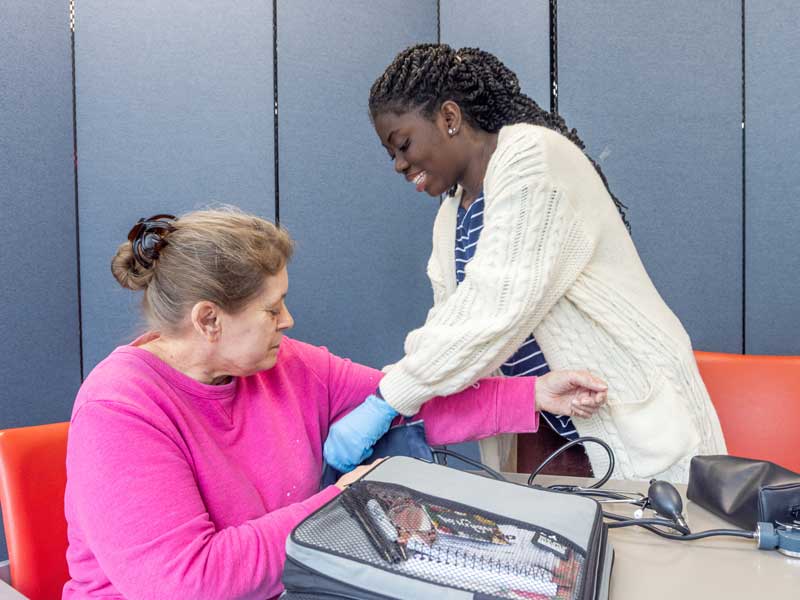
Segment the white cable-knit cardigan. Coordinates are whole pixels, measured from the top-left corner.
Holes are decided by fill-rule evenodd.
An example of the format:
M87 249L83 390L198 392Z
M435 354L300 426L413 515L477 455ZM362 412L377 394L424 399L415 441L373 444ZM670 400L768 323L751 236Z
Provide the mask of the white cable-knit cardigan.
M573 419L579 433L605 439L616 455L615 478L662 478L676 482L686 482L690 458L697 454L724 454L726 449L718 418L699 374L687 333L655 289L602 181L580 149L560 134L543 127L521 124L502 128L484 179L484 226L473 260L467 265L464 281L457 287L454 270L455 228L460 195L444 200L436 218L428 274L433 287L434 303L423 326L407 335L404 358L393 366L380 384L382 394L397 411L410 416L434 396L451 394L496 371L532 331L552 369L588 369L608 382L608 404L590 419ZM586 447L595 474L604 473L608 462L604 451L592 443Z

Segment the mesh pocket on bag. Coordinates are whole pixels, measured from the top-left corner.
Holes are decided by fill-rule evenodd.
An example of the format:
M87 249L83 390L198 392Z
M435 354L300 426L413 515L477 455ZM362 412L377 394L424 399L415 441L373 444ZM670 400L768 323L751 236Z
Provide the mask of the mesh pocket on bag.
M580 597L585 552L569 540L549 530L447 500L423 494L396 484L358 481L294 530L293 539L296 543L412 578L497 598L540 600L547 598L570 600Z

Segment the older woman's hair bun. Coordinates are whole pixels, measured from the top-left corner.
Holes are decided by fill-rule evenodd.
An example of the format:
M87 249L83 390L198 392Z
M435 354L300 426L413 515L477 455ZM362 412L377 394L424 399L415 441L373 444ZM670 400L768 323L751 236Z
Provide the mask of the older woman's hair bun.
M135 259L132 246L130 242L125 242L119 246L116 253L111 262L111 270L114 277L122 287L135 291L145 289L153 277L154 273L153 268L144 268Z
M145 218L140 218L128 233L128 243L121 244L115 256L112 260L112 274L123 287L134 290L144 289L152 279L154 262L160 257L160 253L168 243L166 236L177 228L169 222L176 220L175 216L167 214L160 214Z

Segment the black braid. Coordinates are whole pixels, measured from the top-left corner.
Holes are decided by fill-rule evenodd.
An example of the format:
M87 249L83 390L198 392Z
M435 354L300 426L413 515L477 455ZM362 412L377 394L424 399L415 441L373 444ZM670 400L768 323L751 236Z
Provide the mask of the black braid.
M418 44L401 51L370 89L369 108L372 118L386 111L398 113L419 109L424 116L431 118L446 100L452 100L459 105L465 118L472 126L494 134L504 126L520 123L540 125L561 133L582 150L586 147L574 128L568 128L563 118L544 110L532 99L521 92L517 76L494 55L476 48L463 48L456 51L446 44ZM626 206L610 191L607 180L599 165L587 155L607 189L629 231L630 226L625 213Z

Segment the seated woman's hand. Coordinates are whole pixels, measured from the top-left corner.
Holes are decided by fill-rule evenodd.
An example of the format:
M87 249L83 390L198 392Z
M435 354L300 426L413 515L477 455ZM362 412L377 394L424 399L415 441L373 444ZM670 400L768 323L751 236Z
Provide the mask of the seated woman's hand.
M584 418L588 418L606 403L607 395L607 386L604 382L587 371L562 370L550 372L536 379L535 398L537 409L546 411L558 415Z
M349 472L372 454L372 448L377 441L389 428L393 419L399 414L381 398L375 395L369 395L364 402L331 426L328 436L324 444L323 453L325 460L330 466L341 472Z
M376 460L368 465L362 465L345 474L336 481L335 485L341 490L343 490L350 485L354 483L365 475L386 458L381 458Z

